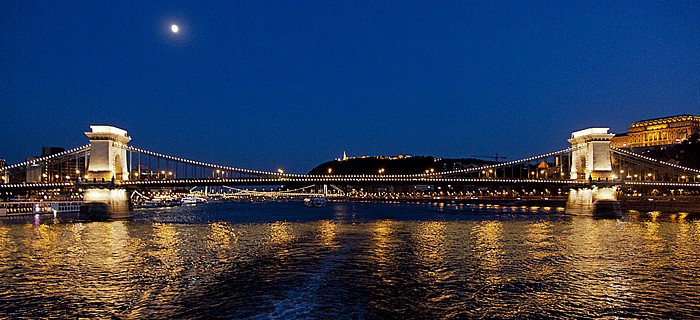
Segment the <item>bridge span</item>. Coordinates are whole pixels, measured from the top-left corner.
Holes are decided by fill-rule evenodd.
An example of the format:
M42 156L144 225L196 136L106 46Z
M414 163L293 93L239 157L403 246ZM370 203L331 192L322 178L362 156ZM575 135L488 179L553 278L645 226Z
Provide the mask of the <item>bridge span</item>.
M206 186L275 186L332 185L336 188L351 188L355 186L380 186L385 185L408 186L443 185L478 188L555 187L565 191L584 188L638 188L642 189L657 188L680 192L700 189L700 170L660 161L622 149L610 148L611 136L607 128L592 128L574 132L568 140L572 147L540 155L489 165L452 170L400 175L381 174L371 175L311 175L248 169L182 158L130 146L131 139L125 130L109 126L91 126L92 131L85 133L91 143L55 154L1 167L0 196L8 197L14 193L36 190L70 190L82 192L86 202L93 200L98 201L115 197L115 191L99 191ZM125 194L118 198L129 199Z

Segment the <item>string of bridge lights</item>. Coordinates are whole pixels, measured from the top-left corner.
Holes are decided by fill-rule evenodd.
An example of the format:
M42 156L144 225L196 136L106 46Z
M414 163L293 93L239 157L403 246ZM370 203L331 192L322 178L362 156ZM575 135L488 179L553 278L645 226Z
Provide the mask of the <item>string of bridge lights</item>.
M662 161L628 151L620 149L614 147L610 147L611 150L620 154L636 158L644 159L644 160L656 163L663 165L670 166L678 169L696 173L700 173L700 170L695 169L678 165L671 163Z
M128 150L133 152L137 152L149 155L183 163L205 167L208 167L212 169L223 170L227 171L243 173L261 175L282 175L278 172L272 172L238 168L220 165L198 161L163 154L142 149L131 146L129 146Z
M581 184L581 181L573 180L559 180L519 179L491 179L469 178L415 178L408 180L408 178L384 176L370 176L355 178L347 176L320 176L316 178L310 177L306 177L283 180L276 178L226 178L214 180L210 179L191 179L169 180L132 180L115 182L115 185L128 186L130 185L137 186L190 185L204 185L214 183L218 184L223 183L232 183L246 184L265 183L278 184L282 181L300 183L298 182L321 183L344 182L351 182L355 183L362 182L420 182L424 183L429 182L450 183L479 182L487 181L492 182L514 184L520 183L555 184L574 185Z
M544 159L550 157L567 153L574 151L574 147L565 149L537 156L530 157L528 158L495 164L480 167L464 169L456 170L441 172L433 174L426 174L429 175L444 175L464 173L476 172L488 169L492 169L530 162L536 160Z
M433 173L408 174L404 175L316 175L294 174L279 172L274 172L239 168L192 160L164 154L135 147L129 146L128 151L137 152L152 156L170 160L219 170L265 176L275 176L278 182L279 177L292 178L299 178L294 181L304 181L322 179L326 181L397 181L409 178L413 178L428 181L433 180L427 177L450 175L454 174L476 172L484 170L499 168L533 161L572 152L575 148L570 148L518 160L472 168ZM86 145L67 150L51 155L7 166L3 169L8 170L47 161L60 157L90 150L90 145ZM700 173L700 170L686 167L658 160L617 148L611 147L612 151L619 154L667 166L694 173ZM517 179L488 179L495 182L527 182L531 180L541 182L547 182L551 180ZM446 179L439 182L470 182L483 181L480 179L454 180ZM240 179L227 179L223 181L240 182ZM45 186L53 186L53 184L41 184ZM62 186L65 184L59 183L55 186ZM265 181L259 179L255 181Z
M82 152L90 149L90 145L86 145L68 150L67 150L54 154L34 159L11 165L5 167L6 170L12 169L29 165L36 164L42 162L47 161L51 159L67 155L74 153Z

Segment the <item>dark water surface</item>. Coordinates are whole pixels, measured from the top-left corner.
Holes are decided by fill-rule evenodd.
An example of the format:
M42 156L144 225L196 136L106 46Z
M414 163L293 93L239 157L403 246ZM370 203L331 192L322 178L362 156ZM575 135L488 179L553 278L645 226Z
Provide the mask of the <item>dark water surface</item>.
M0 318L228 318L276 319L311 318L319 319L444 318L691 318L700 316L700 221L680 216L602 220L541 213L496 212L455 206L352 203L334 203L324 208L305 208L299 202L261 204L229 203L137 211L137 216L131 221L83 222L47 217L0 221Z

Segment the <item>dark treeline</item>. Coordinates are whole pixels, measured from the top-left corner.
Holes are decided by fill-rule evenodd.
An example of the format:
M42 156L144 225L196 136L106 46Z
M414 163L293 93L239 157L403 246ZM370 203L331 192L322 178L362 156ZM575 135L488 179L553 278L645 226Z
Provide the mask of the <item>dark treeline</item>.
M377 174L414 174L430 172L437 172L455 170L497 163L496 162L470 158L464 159L454 159L436 158L429 156L415 156L405 158L395 159L376 157L352 158L345 160L339 160L327 162L319 165L310 171L309 174L320 175L328 174L337 175L364 174L370 175Z

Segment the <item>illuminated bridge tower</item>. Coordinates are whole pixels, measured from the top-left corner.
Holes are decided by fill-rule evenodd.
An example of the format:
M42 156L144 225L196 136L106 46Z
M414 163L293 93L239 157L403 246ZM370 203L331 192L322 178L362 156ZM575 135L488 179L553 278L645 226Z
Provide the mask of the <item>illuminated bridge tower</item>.
M607 209L600 209L606 201L614 201L616 197L616 188L613 184L612 165L610 151L610 141L614 135L607 132L610 128L591 128L573 132L569 141L573 148L571 159L571 179L588 179L592 181L610 182L603 185L599 183L594 183L587 187L570 190L566 206L566 214L583 215L617 217L618 212L607 212ZM616 210L619 211L619 203Z
M117 181L128 180L129 174L127 163L127 143L132 139L127 135L127 131L111 126L100 126L94 125L90 127L93 132L84 132L90 141L90 160L87 171L88 179L107 180L113 179Z
M131 216L131 204L126 190L114 187L113 181L119 181L128 180L129 174L127 162L127 143L131 140L126 131L112 126L101 126L91 125L92 132L85 132L90 141L90 159L86 174L87 174L88 185L85 189L81 214L82 218L95 219L122 218Z
M571 162L571 179L579 179L606 180L612 178L612 166L610 154L610 142L614 134L608 133L609 128L590 128L584 130L573 132L569 141L573 148Z

